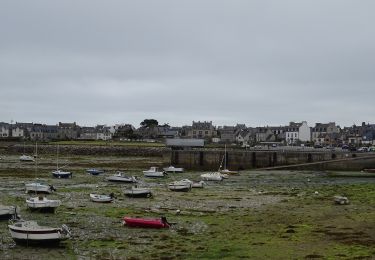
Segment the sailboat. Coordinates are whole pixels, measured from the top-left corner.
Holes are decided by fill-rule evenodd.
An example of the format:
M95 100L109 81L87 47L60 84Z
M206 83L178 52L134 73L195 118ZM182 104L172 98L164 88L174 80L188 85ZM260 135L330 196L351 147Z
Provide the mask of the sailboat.
M21 162L32 162L34 161L34 157L29 155L25 155L25 142L24 144L23 151L23 155L20 156L19 159Z
M27 197L26 202L28 208L34 210L36 209L44 211L50 211L54 212L57 207L61 205L61 201L59 200L52 200L47 198L43 196L37 196L35 197L28 198ZM51 193L54 189L52 185L37 183L32 183L30 184L26 184L26 191L30 192L34 191L36 195L39 192ZM35 165L35 176L37 173L37 156L36 156ZM36 155L37 155L37 143L36 145Z
M221 163L219 168L219 172L222 174L229 174L227 175L234 174L238 174L238 171L232 171L228 169L227 168L227 159L226 144L225 146L225 150L222 162ZM222 165L224 161L224 167L222 170Z
M72 172L64 171L60 170L59 167L59 147L57 144L57 149L56 156L57 160L56 161L56 170L52 172L53 177L58 178L72 178Z

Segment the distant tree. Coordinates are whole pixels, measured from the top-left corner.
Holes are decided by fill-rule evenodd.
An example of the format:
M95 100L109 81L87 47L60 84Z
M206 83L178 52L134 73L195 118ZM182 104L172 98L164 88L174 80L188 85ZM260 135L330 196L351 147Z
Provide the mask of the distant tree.
M146 119L144 120L140 123L141 127L148 128L154 127L158 126L158 121L154 119Z

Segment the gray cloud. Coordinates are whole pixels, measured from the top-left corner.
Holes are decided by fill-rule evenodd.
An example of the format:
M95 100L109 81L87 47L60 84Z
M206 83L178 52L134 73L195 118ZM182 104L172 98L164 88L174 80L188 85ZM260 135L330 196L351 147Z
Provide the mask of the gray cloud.
M59 121L76 121L81 124L130 122L137 125L145 118L155 118L162 122L178 125L188 124L193 120L212 120L216 124L234 124L238 122L250 125L280 125L293 120L298 121L306 120L310 123L336 121L342 125L349 125L354 122L371 121L375 108L373 102L375 77L372 71L375 65L374 52L375 41L373 9L375 4L371 1L247 1L100 1L37 1L3 1L0 10L0 88L2 100L0 104L0 121L39 121L53 124Z

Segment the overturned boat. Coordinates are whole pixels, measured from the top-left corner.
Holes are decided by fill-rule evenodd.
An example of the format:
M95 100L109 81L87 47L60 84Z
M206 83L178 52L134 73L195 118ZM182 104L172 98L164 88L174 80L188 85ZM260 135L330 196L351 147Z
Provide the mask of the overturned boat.
M165 217L157 218L138 218L128 217L124 217L123 220L123 225L125 225L131 227L153 228L166 228L170 227L170 225Z
M71 234L69 229L65 224L60 227L56 228L52 227L40 226L37 222L33 221L18 221L14 223L9 225L8 226L12 238L16 243L25 244L56 244L60 242L69 238Z

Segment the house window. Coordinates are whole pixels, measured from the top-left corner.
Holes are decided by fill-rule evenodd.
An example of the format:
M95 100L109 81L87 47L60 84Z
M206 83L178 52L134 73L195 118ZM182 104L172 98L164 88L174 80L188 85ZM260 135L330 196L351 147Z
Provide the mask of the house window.
M205 131L205 134L208 135L208 131Z

